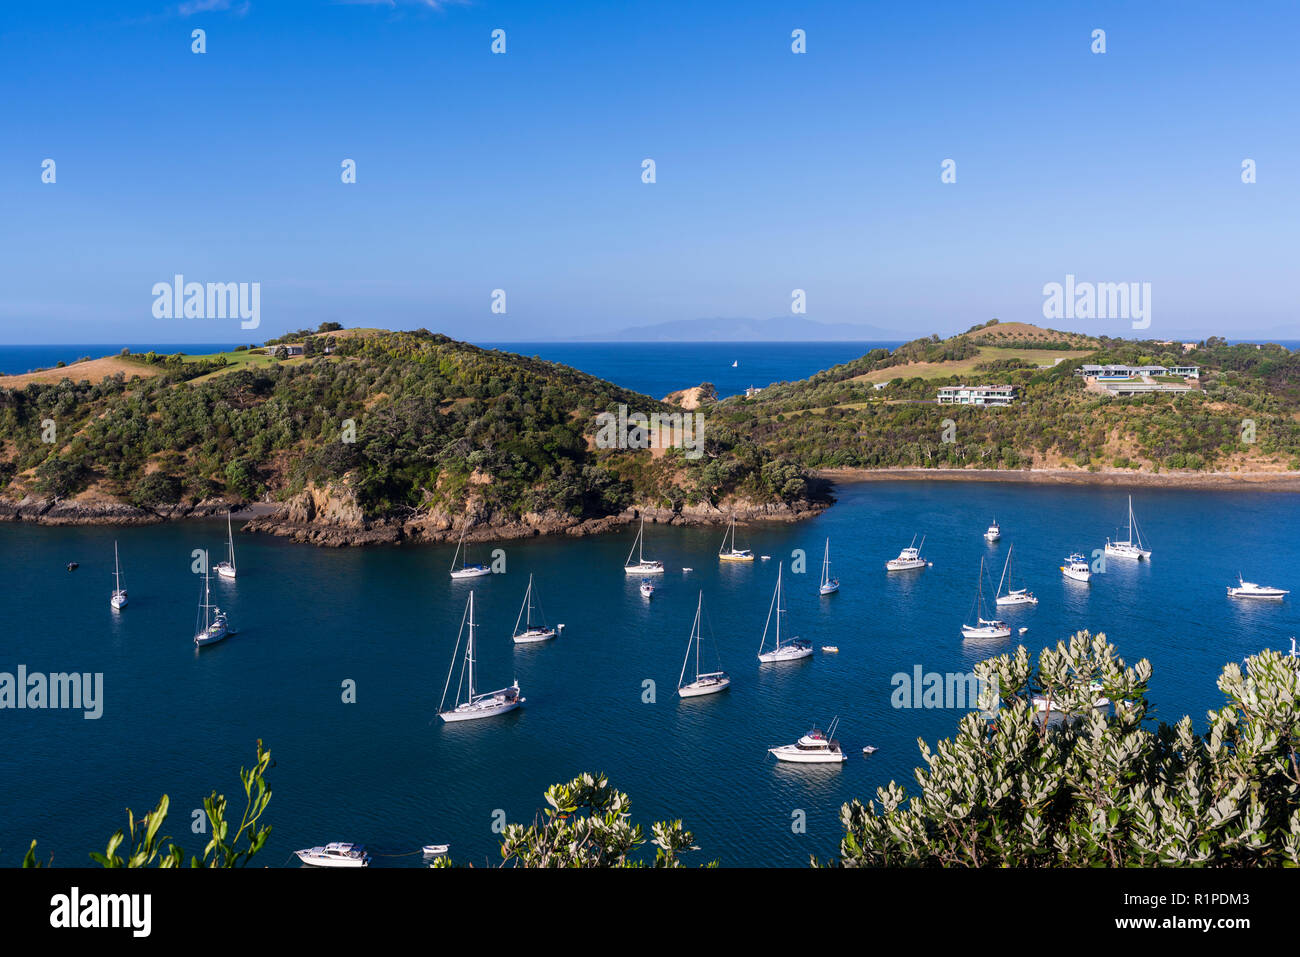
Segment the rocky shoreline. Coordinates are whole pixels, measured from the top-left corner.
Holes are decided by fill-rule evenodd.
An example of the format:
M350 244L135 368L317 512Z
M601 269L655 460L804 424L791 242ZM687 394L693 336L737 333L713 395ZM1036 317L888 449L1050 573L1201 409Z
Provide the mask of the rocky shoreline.
M348 492L310 488L284 503L248 503L216 501L145 508L114 502L80 502L27 498L17 502L0 500L0 520L56 526L87 525L134 526L184 520L220 519L230 509L234 517L247 520L241 531L280 536L297 542L326 547L454 542L459 539L465 517L439 511L412 511L408 517L368 519ZM679 526L709 526L726 524L733 514L739 522L793 522L818 515L832 504L827 501L768 504L737 503L722 509L711 506L687 506L677 509L658 507L630 507L619 514L583 519L557 512L529 513L519 516L475 514L465 537L470 542L504 541L550 535L589 536L618 530L645 517L646 522Z
M1165 472L1156 473L1119 469L1092 471L1085 469L948 469L902 468L874 469L844 468L815 471L813 475L833 483L910 480L917 481L970 481L1127 487L1174 488L1202 490L1300 491L1300 472L1289 471L1269 472Z

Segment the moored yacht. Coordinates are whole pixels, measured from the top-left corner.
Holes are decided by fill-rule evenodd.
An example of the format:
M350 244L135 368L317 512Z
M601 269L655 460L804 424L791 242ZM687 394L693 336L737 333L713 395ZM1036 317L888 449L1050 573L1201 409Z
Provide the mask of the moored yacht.
M1288 594L1289 590L1266 586L1251 582L1247 582L1239 576L1239 587L1228 586L1227 593L1229 597L1248 599L1281 600Z
M1010 627L1004 622L996 619L988 619L984 617L985 609L982 596L982 587L984 576L984 562L981 557L977 595L972 610L976 621L975 625L964 624L960 629L964 638L973 639L996 639L1010 637Z
M652 598L655 591L655 587L652 581L644 577L640 583L639 590L642 597L648 599Z
M128 597L126 589L122 586L121 581L120 562L118 556L118 546L116 540L114 545L115 561L115 585L110 600L110 606L116 610L124 608L128 603Z
M237 573L233 543L233 533L229 508L227 517L228 523L228 556L226 561L220 562L213 567L219 577L231 580L237 579Z
M305 864L320 867L368 867L371 859L364 845L339 842L333 842L326 845L294 851L295 855Z
M995 518L992 523L988 528L984 534L985 539L991 543L999 541L1001 536L1000 528Z
M1011 588L1012 581L1009 575L1014 545L1010 545L1007 557L995 597L995 605L1000 606L1011 606L1033 604L1038 604L1038 599L1026 588ZM1007 583L1008 590L1004 596L1001 592L1003 580Z
M645 559L643 553L644 514L642 514L637 536L625 562L624 568L625 574L635 574L644 575L665 573L662 561ZM635 551L637 555L637 561L632 563L632 555Z
M830 573L829 550L829 537L826 541L821 581L819 588L819 594L823 596L829 595L838 592L840 585L838 578L832 578Z
M443 709L456 663L460 642L459 633L443 696L439 706L439 717L445 722L457 722L486 718L512 711L524 703L517 680L509 687L486 693L477 693L475 688L474 657L475 630L477 626L474 620L474 595L471 590L461 631L468 625L468 633L458 686L451 709ZM462 686L466 689L465 701L461 701Z
M736 547L735 528L735 518L733 512L727 533L725 533L718 555L720 561L729 562L753 562L755 557L752 549L740 549ZM731 546L726 545L730 536Z
M1065 560L1067 564L1060 566L1064 578L1083 583L1088 583L1092 573L1086 558L1082 554L1073 553Z
M1107 539L1104 551L1107 556L1122 558L1130 560L1138 560L1149 559L1151 555L1150 549L1144 548L1134 516L1131 496L1129 496L1128 507L1128 535L1126 539L1113 541Z
M450 577L457 580L481 577L491 574L491 568L483 564L468 564L468 550L464 548L464 543L466 528L462 526L462 531L452 563L450 573ZM461 558L461 567L456 567L457 558ZM462 550L464 550L464 554L462 558Z
M556 629L548 627L545 622L544 614L540 609L540 603L537 603L542 619L541 624L534 624L532 616L535 603L534 599L533 576L530 572L528 587L513 632L513 641L518 644L539 642L549 640L555 637L557 633ZM520 630L521 621L524 625L524 630Z
M909 546L901 550L897 557L886 562L886 569L891 571L925 568L929 563L921 557L920 550L924 544L924 537L922 537L920 546L916 546L915 534Z
M813 655L812 642L796 637L783 643L781 637L781 618L785 611L782 604L782 583L783 563L778 564L778 578L758 654L759 663L774 663L804 659ZM772 624L775 612L775 647L770 651L764 652L766 637Z
M227 616L221 609L210 602L210 580L208 568L208 552L204 551L204 587L202 599L198 609L194 642L197 648L221 641L232 633Z
M697 609L681 673L679 677L678 693L681 698L704 696L722 691L729 687L731 682L729 676L719 667L714 672L700 672L700 648L702 637L701 627L702 609L702 590L697 603ZM691 661L692 644L694 648L694 680L689 683L684 683L685 672Z
M825 732L815 728L799 738L797 743L767 749L780 761L795 763L842 763L847 760L839 741L833 738L838 722L836 717Z

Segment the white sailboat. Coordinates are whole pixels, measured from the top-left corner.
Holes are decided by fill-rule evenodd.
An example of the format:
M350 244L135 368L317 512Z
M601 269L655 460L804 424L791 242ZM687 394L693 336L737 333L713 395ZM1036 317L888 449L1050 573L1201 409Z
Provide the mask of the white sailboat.
M122 587L121 580L120 563L118 555L118 546L116 540L114 545L115 561L115 582L114 589L111 595L110 602L111 607L117 610L124 608L128 603L128 597L126 589Z
M1011 588L1012 582L1009 573L1014 545L1010 545L1007 557L995 597L995 605L1000 606L1010 606L1032 604L1038 604L1038 599L1025 588ZM1004 580L1008 588L1007 594L1003 595L1001 590Z
M729 676L720 669L706 673L700 672L700 646L702 639L701 627L702 611L702 589L697 604L697 610L681 672L679 676L678 693L681 698L704 696L722 691L729 687L731 682ZM694 680L689 683L684 683L685 672L691 660L692 645L694 648Z
M1090 580L1092 572L1085 556L1078 553L1073 553L1065 560L1067 564L1060 566L1063 576L1068 579L1087 584Z
M662 562L657 560L648 560L644 558L643 550L644 515L642 514L638 533L624 565L625 574L634 575L663 574L665 569ZM637 561L632 563L632 555L635 551L637 555Z
M233 580L237 577L233 544L233 532L231 524L231 514L228 508L228 559L217 564L214 568L218 575L222 578Z
M491 568L483 564L469 564L466 560L468 556L468 550L464 548L464 542L466 529L463 525L462 531L452 563L450 573L450 577L457 580L481 577L491 574ZM462 551L464 552L461 565L458 569L456 565L457 558L461 557Z
M995 518L992 523L988 528L984 534L985 539L990 543L994 543L1000 540L1001 535L1000 528Z
M204 582L203 597L198 609L194 639L194 644L199 647L209 645L222 640L232 633L226 614L210 602L210 583L208 553L204 551Z
M924 544L925 537L923 535L920 546L916 546L916 538L914 534L911 544L900 552L899 556L886 562L886 569L891 571L917 569L926 567L929 563L920 556L920 550Z
M1128 504L1128 537L1123 540L1117 540L1113 542L1108 538L1105 545L1105 555L1132 560L1150 559L1151 551L1143 547L1139 531L1136 524L1132 506L1132 499L1130 494Z
M847 758L838 741L833 738L838 722L838 716L831 723L825 733L815 728L799 738L798 743L767 749L780 761L798 763L843 763Z
M512 711L524 703L517 680L509 687L486 693L477 693L475 689L474 659L474 645L476 624L474 620L474 598L472 590L468 600L465 619L462 624L461 633L465 632L467 622L468 632L458 685L452 708L444 710L451 677L454 672L460 645L459 633L443 695L439 705L439 717L446 723L486 718ZM461 701L462 688L466 691L465 701Z
M1239 587L1228 586L1227 593L1229 597L1248 599L1281 600L1288 594L1289 590L1266 586L1251 582L1245 582L1239 574Z
M821 582L819 588L819 594L823 596L829 595L838 592L840 586L839 579L830 577L829 546L829 537L826 542Z
M539 642L549 640L556 636L557 631L545 624L544 613L540 625L533 625L532 613L534 608L533 593L533 575L530 574L527 590L513 632L513 641L518 644ZM524 630L520 630L521 620L524 624Z
M755 556L751 549L736 549L735 530L735 518L732 514L727 533L725 533L718 555L720 561L733 562L753 562ZM727 545L728 534L732 543L729 549Z
M778 567L778 578L758 654L759 663L773 663L797 660L809 657L814 653L811 642L795 637L782 644L781 637L781 617L785 611L782 605L782 583L783 561ZM766 637L771 626L775 611L775 648L767 652L762 651L766 644Z
M732 367L733 368L738 368L738 360L733 360Z
M979 639L997 639L1009 637L1011 632L1010 627L1003 621L996 619L988 619L984 617L985 611L982 595L982 588L984 577L984 561L981 557L979 580L976 599L972 609L976 616L976 625L963 625L961 631L964 638Z

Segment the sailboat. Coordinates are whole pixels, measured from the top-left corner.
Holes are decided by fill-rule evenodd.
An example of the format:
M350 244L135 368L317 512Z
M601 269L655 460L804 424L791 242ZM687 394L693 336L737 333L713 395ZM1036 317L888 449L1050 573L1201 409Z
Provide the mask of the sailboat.
M1108 538L1105 545L1105 555L1134 560L1150 559L1151 550L1144 548L1135 522L1132 504L1132 499L1130 494L1128 504L1128 538L1111 542Z
M463 558L460 568L456 567L457 558L462 556L466 529L463 525L456 552L453 557L450 573L452 579L464 579L480 577L491 574L491 567L481 564L468 564ZM469 550L464 549L466 559Z
M730 677L721 670L705 673L700 672L699 655L701 641L702 589L697 604L697 610L684 660L682 671L679 676L678 695L683 698L701 696L716 693L724 690L730 686ZM692 644L695 650L694 663L694 680L689 683L683 683L686 669L691 660Z
M226 614L210 602L210 585L208 553L204 550L204 584L203 597L198 609L194 642L199 647L212 644L222 640L232 633Z
M797 660L809 657L814 653L810 642L796 637L783 644L781 638L781 617L785 610L782 606L782 583L783 561L778 568L778 578L758 654L759 663L771 663ZM773 650L764 653L767 635L773 619L773 612L775 612L775 646Z
M829 538L827 538L825 550L821 581L819 589L819 594L823 596L829 595L838 592L840 586L838 579L830 577L829 546Z
M474 646L476 624L474 620L474 596L471 590L467 605L465 620L468 624L468 636L457 690L452 709L443 709L456 663L460 642L459 633L442 699L439 705L439 717L445 722L457 722L485 718L512 711L524 703L517 680L509 687L486 693L475 693ZM468 691L463 703L460 693L463 687ZM463 620L461 632L465 631Z
M720 561L737 562L754 562L754 553L749 549L736 549L735 530L735 518L732 514L727 533L725 533L718 555ZM731 540L731 548L727 547L728 534Z
M233 532L231 524L231 514L228 508L227 520L228 518L228 560L221 562L214 566L215 570L220 577L232 580L237 578L233 542Z
M540 642L554 638L558 632L554 629L545 625L544 614L541 625L534 625L532 619L533 603L533 575L530 574L527 590L513 631L513 641L518 644ZM520 621L524 621L524 631L519 631Z
M1011 632L1009 626L1001 620L984 618L985 608L983 602L982 591L985 563L981 557L979 580L976 600L971 611L976 611L976 625L963 625L961 629L964 638L981 639L996 639L1009 637Z
M733 360L732 367L733 368L738 368L738 360Z
M1009 573L1014 545L1009 548L1003 572L999 582L998 589L995 595L995 602L997 606L1006 606L1030 604L1038 604L1038 599L1025 588L1016 589L1011 587L1012 582ZM1002 585L1005 580L1008 590L1006 596L1001 593Z
M661 561L644 559L643 550L644 514L642 514L638 533L624 565L625 574L637 575L660 574L664 573L664 566ZM637 555L637 561L632 563L632 555L634 551Z
M121 586L121 580L120 564L118 556L118 546L116 540L114 545L115 561L115 584L110 600L111 607L117 610L124 608L128 602L127 590Z

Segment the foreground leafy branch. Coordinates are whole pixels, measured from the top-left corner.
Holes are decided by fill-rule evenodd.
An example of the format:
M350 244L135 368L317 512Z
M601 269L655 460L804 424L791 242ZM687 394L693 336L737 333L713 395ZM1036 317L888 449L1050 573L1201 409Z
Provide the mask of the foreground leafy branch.
M1034 672L1025 648L981 663L976 670L985 683L992 720L975 711L962 718L956 735L939 743L934 751L919 741L926 767L914 773L920 792L910 797L896 781L877 790L876 802L845 804L839 864L848 867L908 866L1015 867L1300 866L1300 672L1294 659L1269 650L1248 659L1246 674L1236 663L1226 665L1217 683L1228 704L1208 713L1209 731L1198 736L1189 717L1151 732L1141 726L1147 716L1148 661L1127 668L1103 634L1083 632L1041 653ZM1046 723L1030 702L1033 695L1051 696L1053 710L1073 717ZM1113 709L1093 707L1100 694L1114 703Z

